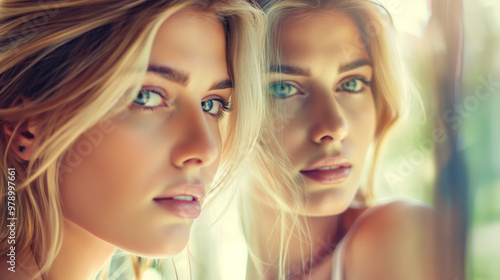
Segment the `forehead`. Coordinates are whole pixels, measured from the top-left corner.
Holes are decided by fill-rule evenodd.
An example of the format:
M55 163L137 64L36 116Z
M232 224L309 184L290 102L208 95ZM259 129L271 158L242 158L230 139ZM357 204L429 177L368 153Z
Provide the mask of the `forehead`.
M153 62L165 62L170 67L189 72L189 69L195 69L201 67L215 65L226 66L226 53L225 32L220 21L214 15L203 12L192 10L185 10L177 13L168 18L160 27L154 41L150 61Z
M348 61L355 59L368 58L368 56L356 24L352 18L344 13L332 11L318 11L306 15L296 16L291 16L283 23L278 37L281 50L281 59L290 62L297 60L312 60L317 59L330 61L334 60L339 62Z

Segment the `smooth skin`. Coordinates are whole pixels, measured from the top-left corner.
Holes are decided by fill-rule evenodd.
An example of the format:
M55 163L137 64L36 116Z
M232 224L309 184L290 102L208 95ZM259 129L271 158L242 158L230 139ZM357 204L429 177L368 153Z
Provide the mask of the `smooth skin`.
M366 50L362 49L355 55L347 56L341 51L345 44L354 45L359 35L353 21L348 16L321 14L304 21L298 21L285 25L279 38L282 49L281 64L294 71L270 72L271 93L279 94L277 103L284 115L283 133L286 138L283 145L295 168L296 175L306 178L306 197L307 201L306 216L322 216L339 213L346 209L354 197L358 187L368 149L374 138L376 123L376 111L371 87L365 83L371 82L373 70ZM340 184L328 185L318 183L299 173L322 158L343 156L352 164L349 177ZM282 90L278 92L276 86L286 87L288 92Z
M370 280L432 279L433 213L431 209L421 204L400 201L356 210L348 209L358 190L365 167L365 158L375 137L376 119L376 106L371 88L373 73L372 62L365 48L358 47L356 52L345 53L346 46L359 46L360 37L356 24L348 15L332 11L323 11L303 19L289 20L283 25L278 40L281 47L280 66L271 66L270 79L270 91L276 96L275 109L281 111L284 149L291 161L297 176L302 176L305 181L305 211L299 214L308 217L312 237L314 257L319 263L311 273L311 279L331 280L333 249L326 253L325 248L340 241L349 231L343 262L345 280ZM305 176L301 172L318 160L326 157L343 156L352 164L348 178L336 184L322 184ZM266 244L269 255L258 256L265 262L274 263L279 253L279 236L269 236L269 231L276 225L272 199L267 204L256 197L254 202L261 205L257 223L265 230L256 230L256 240L261 244ZM302 261L300 250L308 251L311 247L302 243L294 235L289 246L289 267L300 269ZM269 266L264 277L258 275L251 262L247 272L247 279L277 279L276 266Z
M196 11L182 11L170 17L160 28L154 41L147 72L142 89L126 113L106 120L106 131L98 144L92 146L92 152L82 158L78 165L70 172L65 172L60 183L60 188L64 219L64 237L61 250L45 279L93 279L102 266L118 247L135 254L150 257L168 257L179 253L187 244L193 219L182 218L161 206L153 199L190 185L207 192L218 167L222 146L219 121L224 115L224 108L232 93L232 86L229 80L226 56L225 34L222 25L215 17ZM26 275L33 275L37 268L33 258L27 258L25 263L32 268L24 271ZM12 279L22 279L23 268L18 267L21 272L12 273ZM72 150L64 160L64 164L71 166L71 154L78 151ZM78 139L73 148L83 141L89 141L85 134ZM103 130L98 125L87 132Z

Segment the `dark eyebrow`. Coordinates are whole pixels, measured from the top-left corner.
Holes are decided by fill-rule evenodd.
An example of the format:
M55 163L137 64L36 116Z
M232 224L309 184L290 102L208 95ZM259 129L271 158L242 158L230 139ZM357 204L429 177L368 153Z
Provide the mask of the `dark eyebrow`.
M269 70L270 72L281 73L289 75L294 75L310 77L311 75L309 69L304 69L296 67L285 65L271 65Z
M211 90L221 90L231 88L233 88L233 84L231 80L227 79L225 80L220 82L213 85L210 89Z
M149 65L147 71L155 73L168 80L186 87L187 83L188 85L189 79L189 74L167 67L163 66L151 65Z
M372 62L369 60L365 59L361 59L353 62L347 63L339 66L338 71L338 73L341 73L349 71L363 66L368 66L372 67Z

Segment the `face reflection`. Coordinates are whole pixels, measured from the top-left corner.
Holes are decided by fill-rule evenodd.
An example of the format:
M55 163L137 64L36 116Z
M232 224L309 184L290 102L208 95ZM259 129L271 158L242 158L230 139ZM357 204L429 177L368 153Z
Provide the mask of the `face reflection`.
M93 145L91 154L82 157L81 161L72 171L64 174L60 188L66 221L74 223L97 237L129 252L152 257L161 257L173 255L181 251L187 243L192 222L199 214L199 200L204 196L216 172L222 147L218 121L224 116L232 90L226 64L225 33L219 21L200 12L184 11L171 16L161 27L154 41L147 74L141 90L130 107L126 118L115 117L106 121L107 128L98 144ZM103 128L96 126L80 137L74 148ZM75 153L75 148L65 160L68 165Z
M351 202L358 188L366 154L374 137L376 121L375 105L371 89L372 75L371 61L366 50L358 47L356 52L345 53L346 49L352 50L352 46L359 46L359 33L355 24L347 15L331 12L321 12L305 19L289 21L283 26L279 39L282 50L280 64L271 66L270 81L270 91L276 96L275 111L280 113L284 149L294 165L294 172L305 179L306 206L304 215L323 216L337 214L345 210Z

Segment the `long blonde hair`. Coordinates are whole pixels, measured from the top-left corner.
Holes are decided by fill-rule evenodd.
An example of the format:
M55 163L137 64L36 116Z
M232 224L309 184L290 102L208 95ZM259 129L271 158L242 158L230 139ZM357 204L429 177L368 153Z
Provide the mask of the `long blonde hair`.
M8 168L16 168L16 250L23 251L41 248L39 264L41 273L47 272L57 255L62 242L62 216L58 183L62 159L78 137L102 120L123 112L133 100L133 93L138 91L146 71L153 40L159 27L168 17L182 9L190 8L217 15L226 32L228 69L234 85L234 94L231 101L235 109L221 124L223 146L220 168L216 176L215 187L220 186L227 182L256 142L264 110L261 77L263 72L262 49L265 20L261 11L244 0L137 0L37 1L1 0L0 5L0 125L12 127L13 132L10 138L0 129L1 166L1 186L0 227L6 229L8 215L6 201ZM21 132L28 121L36 121L39 129L35 139L39 146L28 163L8 150L15 134ZM3 229L0 238L0 254L5 255L9 252L8 235ZM29 100L20 105L20 97Z
M383 143L390 130L407 109L409 97L414 90L395 41L395 30L389 13L377 2L369 0L288 0L284 1L274 0L260 1L268 18L268 27L266 39L266 55L269 69L270 64L279 64L280 51L279 34L284 23L304 18L325 10L332 10L349 15L355 21L363 42L358 46L345 46L345 55L360 48L365 48L373 64L373 79L372 87L377 113L377 123L373 148L374 162L379 158ZM269 119L264 126L259 141L257 157L252 165L252 172L260 175L253 174L250 183L266 196L272 198L278 218L275 229L280 235L280 254L278 258L279 279L285 279L287 272L286 265L289 243L292 235L296 235L307 244L312 244L306 218L297 214L303 211L303 181L295 176L291 168L291 163L283 149L280 123L279 112L273 112L273 99L270 94L266 97L270 106L266 115ZM249 224L248 213L252 213L248 200L241 199L241 217L245 234L249 243L249 255L258 271L260 260L256 257L258 249L251 245L248 238L253 227ZM376 166L373 162L367 177L367 193L359 196L364 198L366 205L374 202L373 185ZM303 268L305 268L307 257L303 257Z

